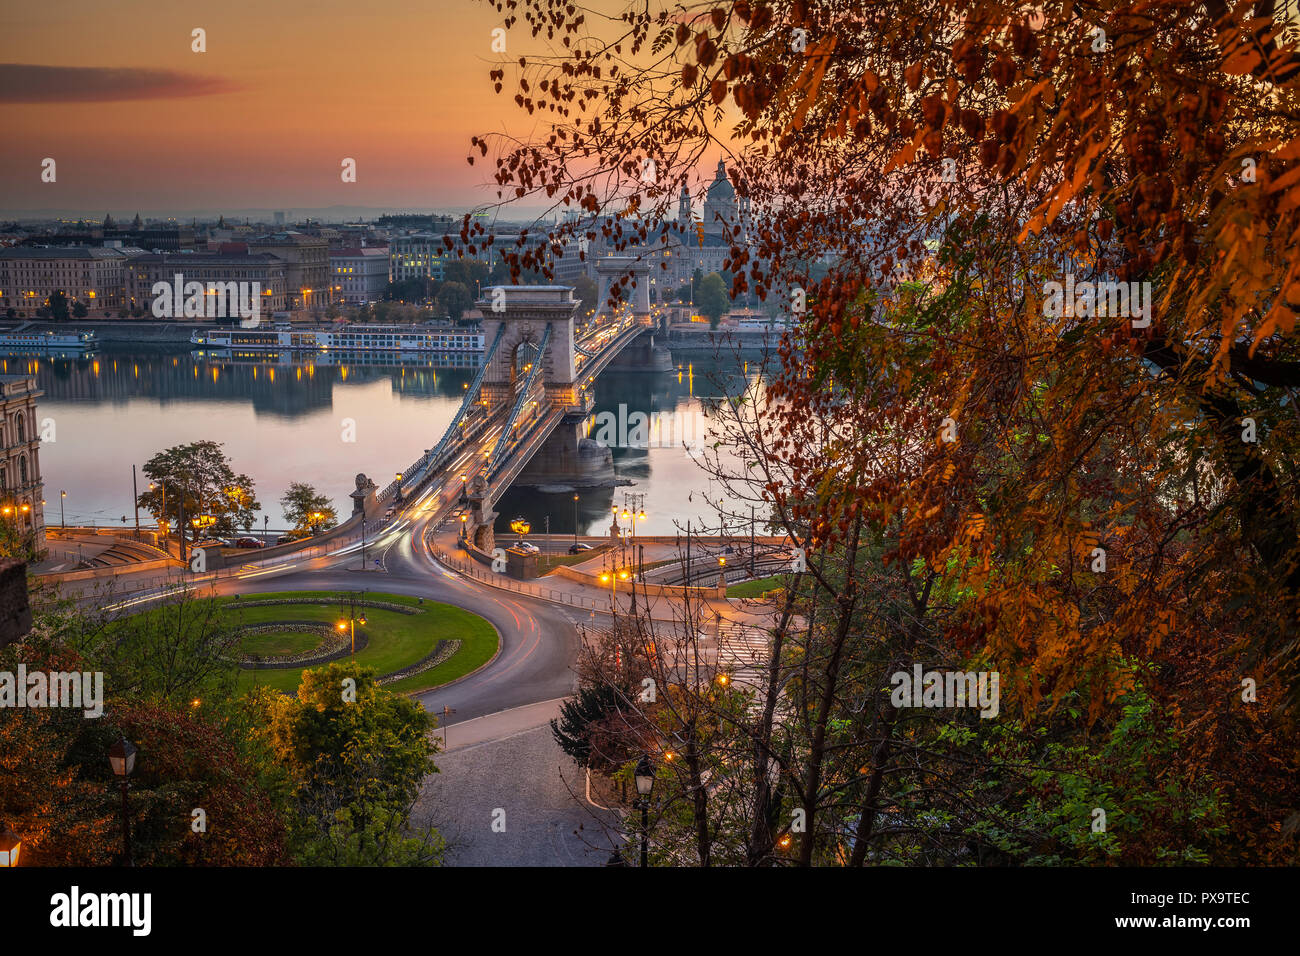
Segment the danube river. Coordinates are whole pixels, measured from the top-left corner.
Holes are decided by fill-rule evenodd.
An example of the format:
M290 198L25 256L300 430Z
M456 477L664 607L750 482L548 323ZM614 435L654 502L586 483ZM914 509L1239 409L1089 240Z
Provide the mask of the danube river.
M267 516L272 531L285 527L278 500L292 481L305 481L331 497L341 519L350 514L355 475L364 472L381 487L438 441L459 404L473 368L435 368L429 359L385 357L363 367L325 364L320 360L230 360L184 352L144 352L116 346L86 358L10 356L0 360L0 373L34 375L43 393L36 412L48 437L41 449L48 526L58 525L61 490L68 524L132 525L132 469L166 447L203 439L222 443L235 471L251 476L261 506L256 530ZM673 353L677 370L666 373L608 372L597 380L591 437L610 441L618 477L632 483L615 488L582 490L577 509L578 533L603 534L609 527L612 506L623 507L625 493L644 494L645 522L638 521L638 532L672 534L689 520L697 526L708 511L703 497L717 488L686 450L654 435L648 448L616 447L620 437L636 440L637 412L665 426L675 422L681 436L700 438L713 402L758 374L756 364L700 351ZM572 534L575 528L573 492L543 492L512 488L498 505L501 529L516 515L529 519L535 533ZM140 471L141 491L148 484Z

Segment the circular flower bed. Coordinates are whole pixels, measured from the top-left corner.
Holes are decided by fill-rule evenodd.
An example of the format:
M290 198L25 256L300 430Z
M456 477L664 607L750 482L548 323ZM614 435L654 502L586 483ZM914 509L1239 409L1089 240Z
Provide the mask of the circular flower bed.
M241 637L265 633L314 633L320 636L320 642L306 651L291 655L252 655L239 660L240 667L254 669L268 669L313 666L330 662L352 653L351 634L329 625L312 622L274 622L240 628ZM362 629L356 634L356 649L362 651L369 641Z

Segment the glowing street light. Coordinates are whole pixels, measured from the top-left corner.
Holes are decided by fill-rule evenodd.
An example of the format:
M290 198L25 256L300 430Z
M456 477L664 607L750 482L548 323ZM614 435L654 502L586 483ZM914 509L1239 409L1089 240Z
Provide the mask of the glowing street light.
M0 829L0 868L7 867L14 867L18 865L21 848L21 840L15 832L9 829L7 825Z

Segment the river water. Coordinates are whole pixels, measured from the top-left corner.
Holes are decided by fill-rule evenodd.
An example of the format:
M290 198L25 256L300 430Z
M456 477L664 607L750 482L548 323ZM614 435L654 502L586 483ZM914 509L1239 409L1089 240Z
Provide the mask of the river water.
M43 393L36 411L47 437L40 449L48 526L58 525L61 490L67 523L132 526L132 469L166 447L199 440L221 441L235 471L252 477L260 504L257 531L266 517L272 532L286 527L278 500L292 481L305 481L331 497L341 519L349 515L356 473L365 473L381 487L438 441L455 412L475 369L444 367L426 357L371 356L367 366L324 364L321 359L218 358L190 352L151 352L118 346L85 358L12 356L0 359L0 373L34 375ZM644 495L645 521L637 520L637 533L673 534L689 520L697 526L708 512L703 495L717 489L679 439L701 438L715 400L758 374L758 364L704 351L674 352L675 371L663 373L605 373L596 383L591 435L612 445L617 475L632 485L579 491L575 528L581 534L603 534L610 528L612 508L623 509L626 493ZM573 534L575 526L573 491L508 490L498 505L501 531L516 516L528 518L536 536L549 524L552 535ZM681 434L651 433L649 447L616 447L619 437L637 443L637 412L666 429L675 422Z

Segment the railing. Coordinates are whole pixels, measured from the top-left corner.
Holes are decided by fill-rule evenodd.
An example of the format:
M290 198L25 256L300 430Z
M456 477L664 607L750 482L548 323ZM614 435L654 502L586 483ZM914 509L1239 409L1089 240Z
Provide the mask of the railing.
M300 561L329 556L361 540L372 541L383 531L384 522L368 522L363 535L359 522L355 527L357 533L336 536L325 541L259 560L232 563L227 567L205 572L192 572L187 565L174 564L166 573L144 577L132 576L129 590L118 592L106 588L102 598L113 601L104 609L115 610L129 602L135 604L163 596L162 592L183 586L198 587L239 576L258 576L258 572L269 573L283 566L287 569ZM117 575L131 574L131 565L93 569L45 574L36 579L49 585L82 584L116 580ZM359 550L355 557L359 566L362 558ZM81 587L77 592L84 597L87 589Z
M460 559L435 548L433 554L438 561L473 579L500 589L557 603L594 610L609 610L610 600L589 598L559 589L530 584L484 568L477 561Z
M506 447L517 447L517 440L512 437L511 432L532 390L534 384L544 365L543 359L552 333L552 324L548 322L537 350L537 355L506 421L501 435L489 461L487 471L490 475L495 470Z
M461 404L443 436L435 447L427 452L404 472L402 482L412 489L416 488L438 464L444 452L453 441L468 410L478 399L484 377L503 337L506 327L504 322L498 329L491 344L485 353L479 369L467 390ZM400 483L395 479L377 495L377 501L384 502L395 496Z

